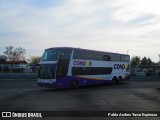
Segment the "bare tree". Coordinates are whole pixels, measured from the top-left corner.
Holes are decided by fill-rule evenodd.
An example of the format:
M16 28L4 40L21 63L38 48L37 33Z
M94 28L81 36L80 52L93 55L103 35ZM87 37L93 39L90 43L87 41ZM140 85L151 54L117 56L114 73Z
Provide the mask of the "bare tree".
M31 63L36 64L38 64L40 61L41 57L37 56L31 56Z
M16 61L25 60L25 56L24 56L26 52L26 50L20 47L19 48L15 48L12 46L8 46L10 47L6 47L6 51L4 53L7 57L9 61Z

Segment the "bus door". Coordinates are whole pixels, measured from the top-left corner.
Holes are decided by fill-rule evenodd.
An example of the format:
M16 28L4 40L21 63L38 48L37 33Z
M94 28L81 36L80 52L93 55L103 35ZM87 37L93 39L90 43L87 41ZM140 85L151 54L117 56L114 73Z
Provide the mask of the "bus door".
M73 49L65 49L61 50L61 53L60 53L58 61L57 66L56 78L60 78L66 76L67 76L68 72L68 69L71 56L72 50Z

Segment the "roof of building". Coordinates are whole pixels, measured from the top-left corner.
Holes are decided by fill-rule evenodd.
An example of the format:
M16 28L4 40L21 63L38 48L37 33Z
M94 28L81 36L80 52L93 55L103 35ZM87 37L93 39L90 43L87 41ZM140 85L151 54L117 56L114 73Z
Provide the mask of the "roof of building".
M27 64L27 62L25 61L0 61L0 64Z

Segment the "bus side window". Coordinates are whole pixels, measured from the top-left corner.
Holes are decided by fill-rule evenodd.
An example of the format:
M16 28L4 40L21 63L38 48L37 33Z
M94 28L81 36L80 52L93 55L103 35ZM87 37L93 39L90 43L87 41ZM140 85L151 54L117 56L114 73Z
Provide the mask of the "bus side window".
M120 62L121 60L121 55L117 55L117 61Z
M73 59L78 59L79 55L78 50L74 50L73 57Z
M111 57L108 55L104 55L103 59L107 61L111 61Z
M69 63L72 51L73 50L62 50L60 55L59 58L57 66L57 75L59 76L63 76L67 75Z
M65 50L67 51L62 51L60 55L60 59L70 59L71 54L71 50Z
M95 52L93 56L94 61L95 60L99 60L100 61L104 60L103 55L103 53L99 52Z
M113 61L117 62L117 56L115 54L111 54L111 61Z
M130 61L130 57L127 55L121 55L121 62L129 62Z

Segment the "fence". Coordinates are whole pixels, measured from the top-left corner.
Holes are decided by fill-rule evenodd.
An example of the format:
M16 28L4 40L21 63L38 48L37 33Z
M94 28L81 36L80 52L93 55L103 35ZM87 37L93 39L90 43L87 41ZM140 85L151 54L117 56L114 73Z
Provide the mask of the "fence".
M22 79L27 79L25 80L32 79L37 79L38 77L37 73L27 73L29 74L23 73L1 73L0 76L0 80L13 79L17 79L15 80Z
M6 79L37 79L38 77L37 70L38 72L38 66L34 65L20 64L0 64L0 78L1 80Z
M8 73L27 73L25 74L33 73L37 73L38 69L38 66L34 65L30 65L32 66L28 65L25 64L25 65L20 64L22 65L16 64L5 64L7 65L1 64L0 67L0 72L1 74Z
M37 74L38 70L38 66L34 65L28 66L30 65L2 65L1 63L0 68L0 79L35 79L39 76ZM149 65L151 66L147 65L146 66L142 65L144 66L131 66L131 80L144 80L142 79L149 80L154 80L152 79L160 80L160 66L156 65Z

